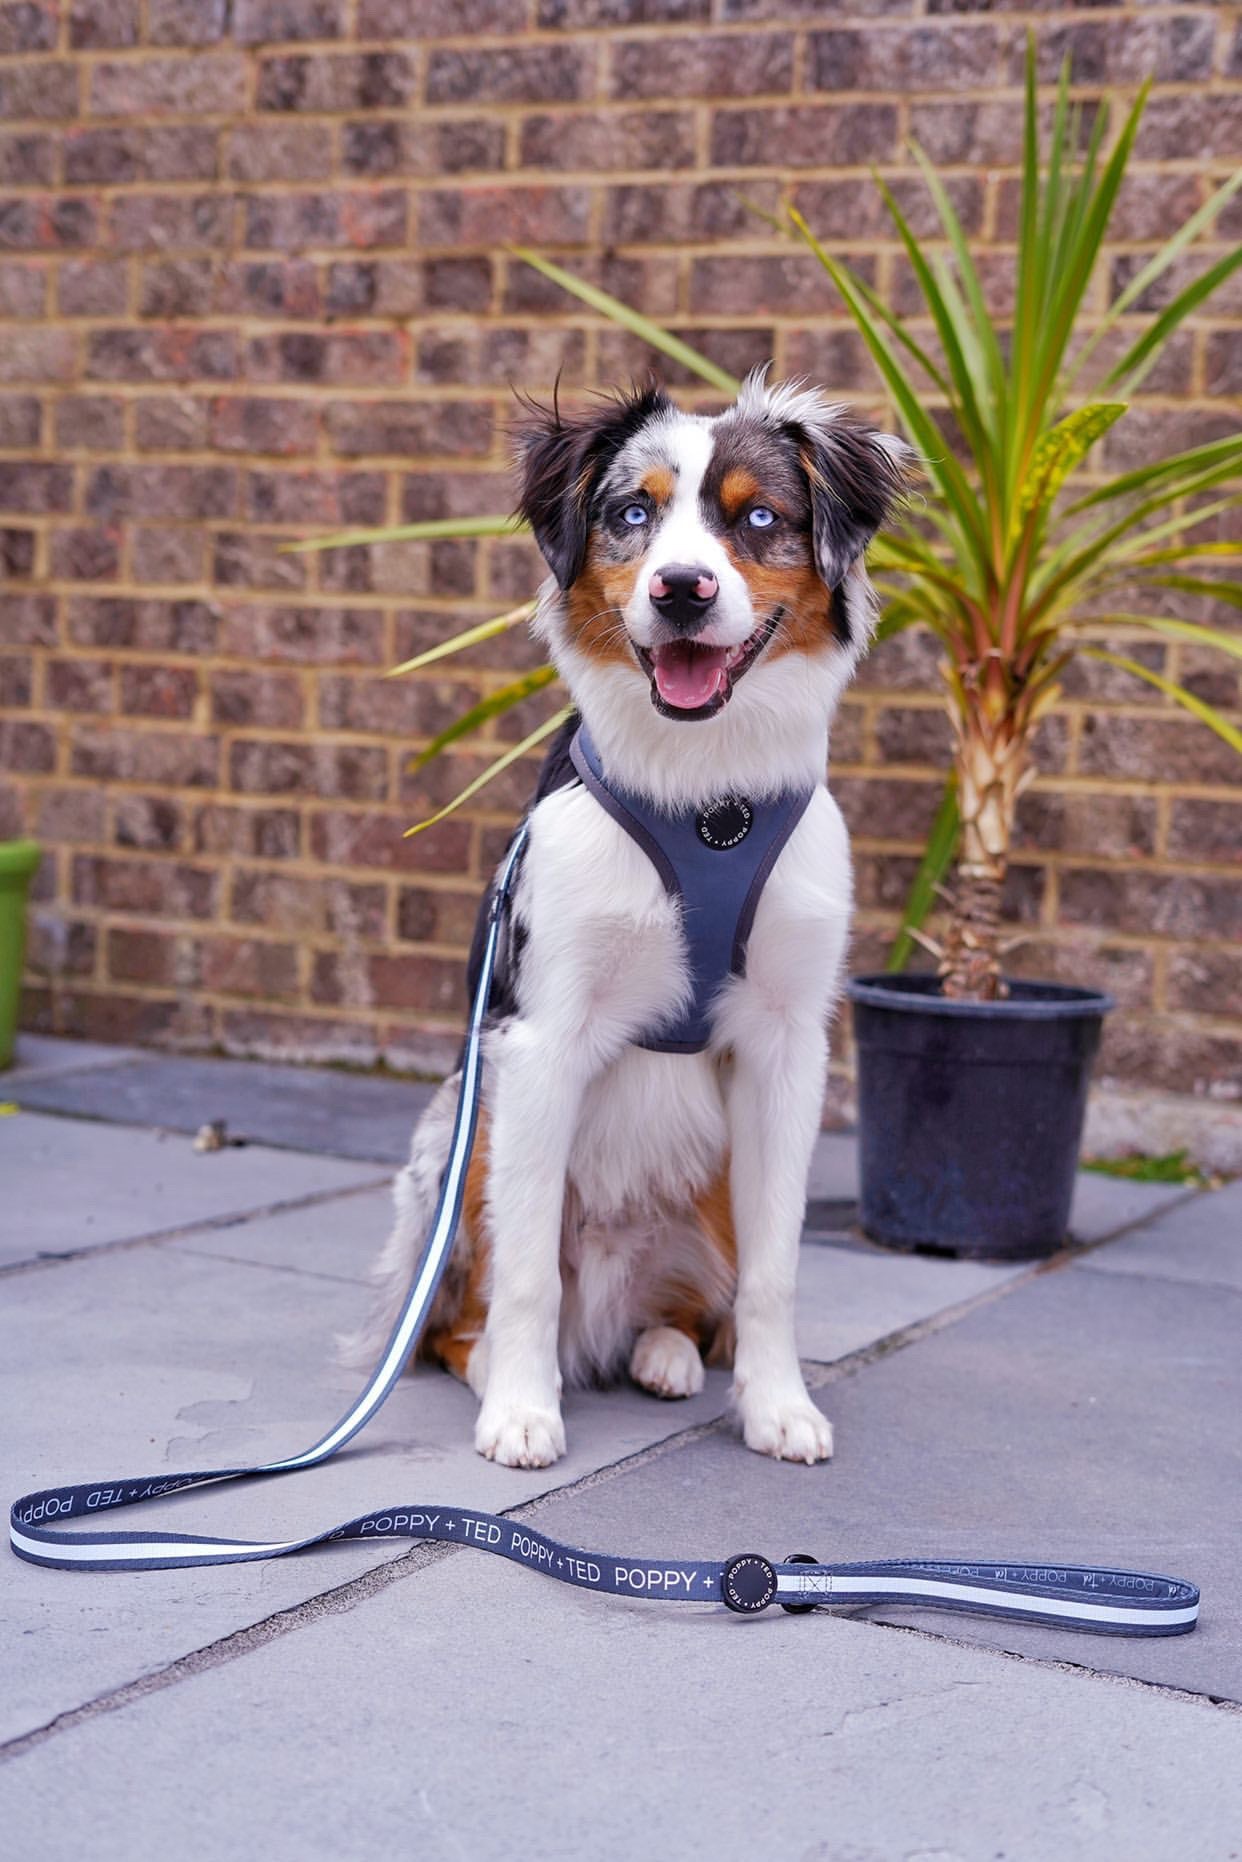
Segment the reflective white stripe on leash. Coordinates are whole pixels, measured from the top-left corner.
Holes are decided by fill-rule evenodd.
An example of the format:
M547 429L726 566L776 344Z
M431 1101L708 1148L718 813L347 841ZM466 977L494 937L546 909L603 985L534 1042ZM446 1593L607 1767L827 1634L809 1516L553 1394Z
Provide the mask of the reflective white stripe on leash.
M522 1522L465 1508L406 1506L378 1510L304 1538L266 1543L171 1533L64 1532L59 1525L195 1487L304 1469L330 1458L361 1430L387 1399L419 1338L449 1256L458 1223L478 1116L483 1035L504 915L526 844L525 823L512 843L493 891L481 964L462 1060L461 1086L449 1152L432 1225L406 1298L376 1368L348 1412L316 1444L300 1453L256 1466L113 1479L38 1491L21 1496L10 1509L10 1543L18 1557L53 1568L130 1571L226 1564L273 1558L326 1542L397 1537L476 1546L575 1586L628 1597L724 1604L740 1614L756 1614L775 1602L792 1614L841 1605L915 1603L1121 1635L1176 1635L1194 1629L1200 1605L1197 1587L1177 1579L1101 1568L998 1561L959 1562L899 1560L831 1565L797 1553L778 1563L748 1552L725 1561L618 1557L562 1544Z

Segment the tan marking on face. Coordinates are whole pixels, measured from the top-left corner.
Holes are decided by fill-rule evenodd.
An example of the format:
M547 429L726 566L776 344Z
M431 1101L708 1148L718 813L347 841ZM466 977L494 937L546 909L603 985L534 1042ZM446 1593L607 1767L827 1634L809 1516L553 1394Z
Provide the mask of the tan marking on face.
M672 499L676 483L676 474L669 466L657 465L650 468L640 481L638 489L648 495L656 506L662 506Z
M725 474L721 483L719 496L722 510L727 520L732 524L748 504L758 499L761 488L759 482L750 471L742 467L733 467Z
M758 626L766 621L778 607L783 610L780 622L762 657L770 660L791 653L815 654L833 641L831 626L831 596L811 559L808 545L806 559L800 564L766 565L739 555L731 547L727 537L723 544L735 568L748 585Z
M636 570L634 563L611 563L600 559L593 539L582 572L566 593L565 608L570 633L575 646L598 662L636 665L621 612L633 592Z

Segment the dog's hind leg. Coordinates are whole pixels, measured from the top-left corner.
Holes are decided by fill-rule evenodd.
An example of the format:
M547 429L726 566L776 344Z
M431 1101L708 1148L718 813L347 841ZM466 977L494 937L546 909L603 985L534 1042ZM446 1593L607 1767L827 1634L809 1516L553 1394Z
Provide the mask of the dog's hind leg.
M705 1386L704 1355L715 1364L722 1331L729 1324L736 1283L736 1252L726 1160L716 1178L694 1199L695 1222L679 1225L664 1238L661 1247L663 1272L657 1276L653 1308L635 1342L629 1365L630 1375L637 1384L664 1399L695 1395Z

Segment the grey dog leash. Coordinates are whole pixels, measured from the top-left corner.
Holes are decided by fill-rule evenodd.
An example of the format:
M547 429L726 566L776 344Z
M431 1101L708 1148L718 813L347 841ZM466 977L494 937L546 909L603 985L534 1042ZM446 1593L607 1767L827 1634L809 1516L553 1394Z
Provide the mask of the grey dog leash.
M823 1562L801 1553L777 1562L750 1552L723 1561L620 1557L569 1546L508 1518L471 1509L407 1505L374 1510L333 1528L295 1539L261 1542L159 1532L63 1531L64 1521L91 1518L196 1486L297 1471L324 1461L344 1447L382 1407L416 1344L451 1251L477 1122L481 1080L481 1045L503 919L528 837L525 823L511 845L490 900L482 963L463 1052L461 1086L449 1153L433 1222L403 1307L368 1383L343 1417L312 1448L262 1465L110 1479L25 1493L10 1508L11 1549L27 1562L62 1569L133 1571L238 1563L272 1558L338 1540L405 1538L475 1546L581 1588L632 1597L721 1604L740 1614L756 1614L774 1603L793 1614L842 1605L916 1604L1128 1636L1176 1635L1192 1631L1198 1619L1199 1589L1169 1577L1111 1569L1018 1560Z

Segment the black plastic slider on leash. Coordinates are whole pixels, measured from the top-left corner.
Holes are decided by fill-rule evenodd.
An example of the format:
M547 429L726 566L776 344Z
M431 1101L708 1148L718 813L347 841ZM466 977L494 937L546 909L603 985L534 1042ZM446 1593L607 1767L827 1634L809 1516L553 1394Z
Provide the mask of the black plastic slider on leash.
M160 1532L65 1531L62 1526L198 1486L299 1470L327 1460L349 1442L383 1406L415 1346L445 1268L456 1231L477 1120L481 1082L481 1045L504 910L525 848L526 826L517 833L496 884L462 1063L462 1084L435 1216L401 1313L366 1386L345 1415L312 1448L262 1465L98 1480L24 1494L10 1508L10 1547L25 1561L55 1568L130 1571L241 1563L283 1556L323 1543L393 1537L474 1546L573 1586L646 1600L724 1604L739 1615L758 1615L774 1602L792 1614L843 1605L916 1603L1120 1635L1176 1635L1196 1627L1200 1592L1180 1579L1100 1568L998 1561L948 1562L889 1561L833 1565L798 1553L777 1564L754 1552L723 1561L618 1557L566 1545L519 1521L470 1509L405 1505L371 1511L341 1525L296 1539L259 1542Z

